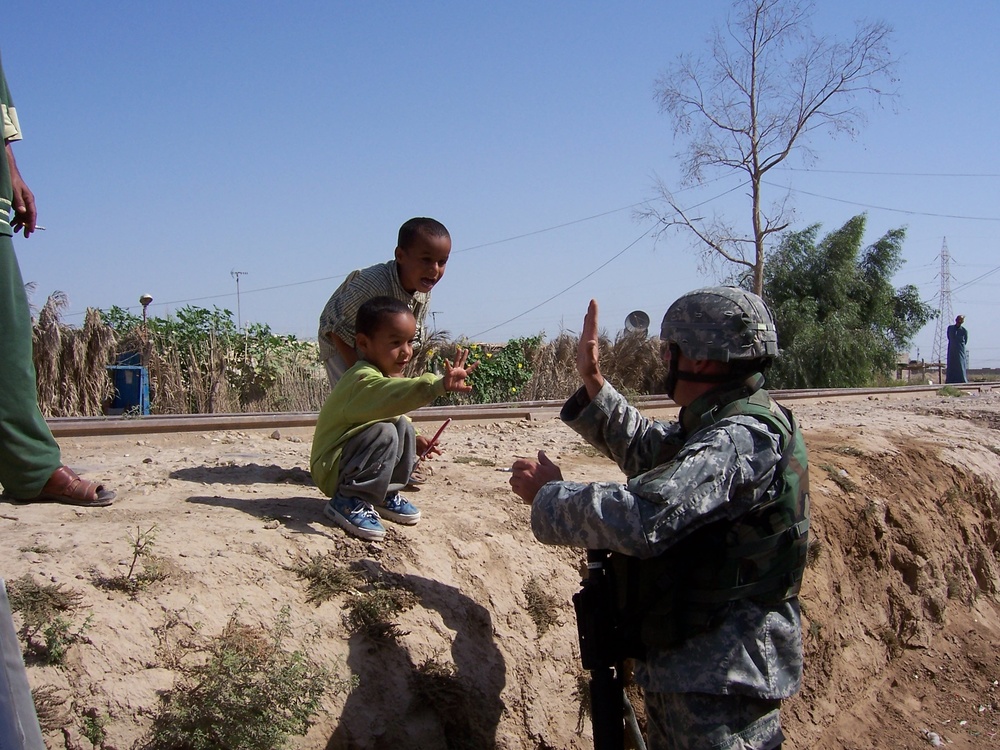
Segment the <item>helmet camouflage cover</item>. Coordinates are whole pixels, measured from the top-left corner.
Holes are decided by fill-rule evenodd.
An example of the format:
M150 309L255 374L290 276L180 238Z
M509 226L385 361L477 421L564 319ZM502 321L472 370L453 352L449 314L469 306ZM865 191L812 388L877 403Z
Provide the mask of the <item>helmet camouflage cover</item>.
M714 360L725 362L778 356L777 332L771 313L762 299L755 294L735 287L710 287L696 290L683 295L670 306L662 320L660 336L661 341L678 345L682 354L691 359Z

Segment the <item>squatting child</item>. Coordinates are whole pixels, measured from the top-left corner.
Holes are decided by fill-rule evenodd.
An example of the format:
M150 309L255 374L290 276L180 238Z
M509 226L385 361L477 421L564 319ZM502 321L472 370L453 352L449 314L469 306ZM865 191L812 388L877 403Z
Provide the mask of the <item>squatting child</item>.
M416 323L414 346L419 351L425 342L424 324L430 301L431 290L443 277L451 249L451 237L446 227L436 219L417 217L407 221L400 227L393 260L351 272L332 295L320 315L318 338L321 359L324 363L332 387L357 360L355 348L355 321L359 308L364 302L377 296L389 296L404 302L414 315Z
M476 362L467 366L468 350L459 350L453 364L445 360L444 376L429 373L413 378L402 377L403 369L412 357L416 319L405 302L381 295L361 304L356 319L355 339L358 361L340 378L321 409L314 434L311 457L311 473L316 486L331 499L323 511L327 517L353 535L370 540L380 540L386 535L380 517L411 526L419 521L422 513L399 492L406 485L418 456L414 429L406 413L429 403L447 391L468 392L473 389L465 380L476 368Z

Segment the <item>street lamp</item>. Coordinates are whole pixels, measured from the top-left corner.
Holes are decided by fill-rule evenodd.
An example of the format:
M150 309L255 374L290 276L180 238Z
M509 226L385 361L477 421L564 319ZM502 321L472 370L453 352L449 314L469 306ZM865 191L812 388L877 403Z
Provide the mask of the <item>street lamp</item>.
M139 301L142 306L143 324L145 327L147 319L147 309L149 305L153 301L153 297L148 294L144 294L140 296Z

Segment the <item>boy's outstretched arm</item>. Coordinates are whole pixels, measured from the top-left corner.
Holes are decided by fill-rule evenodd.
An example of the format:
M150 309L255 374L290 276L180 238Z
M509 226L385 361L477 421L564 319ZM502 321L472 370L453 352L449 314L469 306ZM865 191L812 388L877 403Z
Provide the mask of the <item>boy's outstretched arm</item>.
M470 350L458 348L453 365L449 360L444 360L444 373L442 381L446 391L455 392L468 392L472 391L472 386L466 382L467 377L472 374L478 366L478 361L467 365Z

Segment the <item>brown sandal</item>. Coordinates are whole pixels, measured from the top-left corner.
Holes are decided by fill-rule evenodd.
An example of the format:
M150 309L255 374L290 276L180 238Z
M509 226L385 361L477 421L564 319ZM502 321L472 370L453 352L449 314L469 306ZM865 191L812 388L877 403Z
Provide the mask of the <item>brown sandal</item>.
M52 475L37 497L23 500L20 502L53 502L80 506L99 507L111 505L116 495L114 491L105 489L103 485L95 482L82 479L69 467L61 466Z

